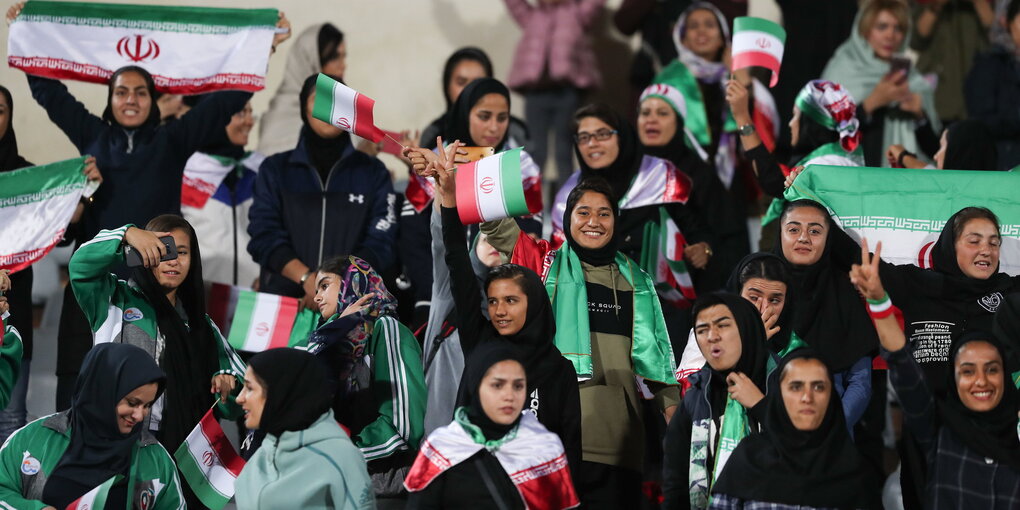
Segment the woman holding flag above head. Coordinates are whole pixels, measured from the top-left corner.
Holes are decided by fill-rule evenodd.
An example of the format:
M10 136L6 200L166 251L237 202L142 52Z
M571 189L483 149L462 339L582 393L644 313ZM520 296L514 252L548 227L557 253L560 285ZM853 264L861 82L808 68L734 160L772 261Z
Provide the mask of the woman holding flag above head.
M88 354L80 371L70 409L38 419L15 433L0 449L0 506L20 509L147 508L161 510L173 510L185 508L176 466L166 450L147 429L146 422L151 408L166 388L166 377L147 352L132 345L108 343L94 347Z
M168 374L164 393L153 405L152 414L145 419L145 427L168 448L175 451L194 426L214 403L214 392L222 398L217 409L227 418L238 412L229 395L239 391L244 365L206 313L199 244L193 229L182 217L164 214L149 222L146 231L131 225L103 231L76 251L69 264L70 285L89 322L97 345L108 343L122 343L134 345L144 350ZM128 251L139 265L133 267L130 281L120 280L110 269L126 262ZM168 259L168 249L161 237L172 237L177 257Z
M645 390L668 422L680 398L673 371L674 357L653 280L633 261L618 249L617 203L610 185L600 178L581 181L568 195L563 216L565 243L555 251L549 242L536 240L521 231L511 219L485 223L481 227L491 244L513 263L532 269L544 278L555 319L555 346L573 365L573 374L579 382L582 441L582 461L577 486L583 502L597 508L621 508L639 504L641 475L644 464L644 426L642 395ZM456 226L456 213L444 209L444 225ZM510 327L516 320L491 317L498 327ZM643 378L643 390L635 384L635 375ZM490 294L490 310L495 306ZM534 299L529 291L529 304Z

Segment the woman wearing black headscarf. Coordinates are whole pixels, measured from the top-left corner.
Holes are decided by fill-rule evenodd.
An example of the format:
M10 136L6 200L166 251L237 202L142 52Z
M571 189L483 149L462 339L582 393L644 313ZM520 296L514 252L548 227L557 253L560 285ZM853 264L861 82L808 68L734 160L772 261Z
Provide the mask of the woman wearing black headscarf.
M460 336L460 344L466 358L481 344L496 341L507 341L518 347L528 375L528 400L525 407L550 431L560 436L575 475L580 471L581 453L581 406L573 366L561 354L554 343L556 324L548 295L540 277L533 270L514 264L504 264L491 269L485 278L483 294L472 266L464 227L458 215L455 197L446 197L446 190L441 190L441 211L447 265L450 272L450 284L456 312L454 317ZM488 319L479 310L479 296L484 296L488 304Z
M0 501L12 508L64 508L88 492L118 475L125 477L115 481L109 489L106 508L137 508L174 509L183 507L176 467L168 453L145 428L144 422L150 407L163 391L165 379L163 373L146 352L134 346L119 344L103 344L91 350L83 363L70 409L35 421L13 435L0 452Z
M979 119L967 119L953 123L942 133L939 150L933 157L935 168L951 170L981 170L992 171L997 170L998 160L995 136L986 124ZM932 168L914 154L908 151L901 145L893 145L887 149L886 156L891 166L910 168Z
M774 366L775 358L766 347L766 333L759 313L749 301L737 295L725 293L715 293L699 298L692 310L698 344L708 361L700 371L689 378L691 386L685 395L677 414L670 423L664 441L663 484L664 508L707 508L709 491L725 465L728 452L764 421L764 394L770 365ZM718 450L720 444L729 445L727 450ZM720 426L724 416L728 426Z
M817 354L809 349L797 349L784 358L777 368L779 388L767 397L763 430L744 439L733 452L713 489L711 509L732 509L775 504L805 508L880 508L880 481L866 465L846 431L846 425L838 395L834 392L832 376Z
M789 304L793 306L792 332L816 350L821 358L832 371L834 386L841 399L847 423L852 427L862 418L871 397L871 360L877 345L877 335L860 298L846 275L853 252L849 253L836 241L843 232L833 222L824 207L810 200L800 200L787 203L779 220L779 242L773 252L791 265L791 298Z
M235 484L238 508L253 509L292 508L335 508L352 509L375 508L371 483L363 456L336 420L331 408L332 394L321 389L329 387L326 368L314 355L297 349L279 348L264 351L251 358L245 376L244 388L236 401L244 408L246 428L264 431L267 435L261 446L245 465Z
M201 274L201 254L197 237L190 225L183 218L173 215L162 215L150 221L145 230L129 225L113 230L103 231L92 241L84 245L73 255L69 264L70 285L88 320L97 345L111 342L131 344L143 349L167 373L166 392L157 400L146 426L170 451L175 451L214 402L213 392L221 393L220 413L228 417L237 412L228 395L239 390L244 364L205 313L204 288ZM132 278L128 281L118 279L110 270L126 261L125 244L140 255L144 265L132 269ZM178 257L165 261L160 260L166 249L161 236L172 236Z
M350 133L313 117L312 112L317 74L306 77L300 92L302 128L297 148L267 157L259 169L252 206L249 212L249 251L261 268L260 291L303 299L306 307L314 309L315 270L329 255L342 253L356 255L384 274L395 261L396 227L394 223L397 214L391 176L381 161L353 148ZM344 218L344 221L330 221L334 218Z
M579 504L559 437L545 429L532 413L525 410L528 384L525 371L526 360L519 356L520 350L508 342L494 341L479 345L468 357L458 397L458 407L452 423L430 434L405 481L405 485L411 493L408 509L460 509L492 507L503 509L544 508L555 509L575 508Z
M880 271L880 246L873 255L867 254L865 242L862 254L863 264L852 266L851 279L866 298L890 368L890 379L900 398L907 425L923 452L926 465L924 507L934 509L974 507L997 509L1016 508L1020 501L1020 441L1017 434L1017 418L1020 407L1016 386L1011 377L1018 367L1010 365L1010 358L995 336L973 329L955 341L948 355L951 368L942 374L946 390L941 396L931 389L929 377L922 370L907 348L907 338L894 315L895 306L883 286L884 280Z

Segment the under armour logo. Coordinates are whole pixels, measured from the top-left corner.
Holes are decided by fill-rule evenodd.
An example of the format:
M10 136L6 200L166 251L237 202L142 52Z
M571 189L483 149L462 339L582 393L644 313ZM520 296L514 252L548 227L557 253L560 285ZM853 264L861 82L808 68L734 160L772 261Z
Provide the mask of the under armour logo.
M357 202L361 204L365 203L364 202L364 195L362 194L355 194L351 193L350 195L349 193L349 202L352 203Z

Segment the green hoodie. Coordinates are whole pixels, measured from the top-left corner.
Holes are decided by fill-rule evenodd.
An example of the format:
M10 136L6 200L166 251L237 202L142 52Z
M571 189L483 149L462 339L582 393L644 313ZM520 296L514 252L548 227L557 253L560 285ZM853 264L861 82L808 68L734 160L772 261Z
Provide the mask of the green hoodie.
M48 506L40 500L48 477L53 471L69 445L71 437L70 419L66 411L41 418L16 431L0 449L0 508L14 508L19 510L40 509ZM145 508L153 510L185 509L175 465L169 454L151 434L143 430L140 440L136 442L132 454L130 475L127 479L129 500L125 506L129 508Z

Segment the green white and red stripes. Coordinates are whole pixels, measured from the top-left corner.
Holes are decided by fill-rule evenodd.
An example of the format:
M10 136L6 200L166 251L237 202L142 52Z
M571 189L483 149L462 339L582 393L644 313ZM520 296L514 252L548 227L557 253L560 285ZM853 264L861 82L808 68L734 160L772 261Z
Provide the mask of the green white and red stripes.
M221 510L234 494L236 480L244 466L245 462L234 449L210 409L176 452L174 456L181 474L201 501L212 510Z
M374 125L373 116L374 100L325 75L320 73L316 82L316 95L313 107L313 117L378 144L385 136L382 130Z
M522 148L516 148L464 165L458 165L456 179L457 208L461 221L466 225L529 214L536 211L530 211L524 192L524 185L521 173L521 160Z
M41 166L0 173L0 264L0 268L15 272L27 267L43 257L60 241L80 199L88 190L86 178L82 173L85 156L73 159Z
M105 506L109 491L113 484L123 477L120 475L115 475L100 485L96 487L69 504L66 508L68 510L102 510Z
M311 330L317 314L310 310L300 308L299 300L289 297L246 290L239 292L228 339L231 346L238 350L250 352L259 352L273 348L303 346L307 344L307 337Z
M779 71L783 57L786 34L785 30L777 24L767 20L753 17L737 17L734 21L734 28L732 44L732 69L736 70L752 66L763 67L773 71L769 86L773 87L777 84L779 77Z
M276 9L225 9L221 8L39 1L31 0L9 27L8 64L31 74L55 78L105 83L114 70L127 65L140 65L151 73L159 90L177 94L194 94L225 89L256 91L264 88L266 70L277 19Z

